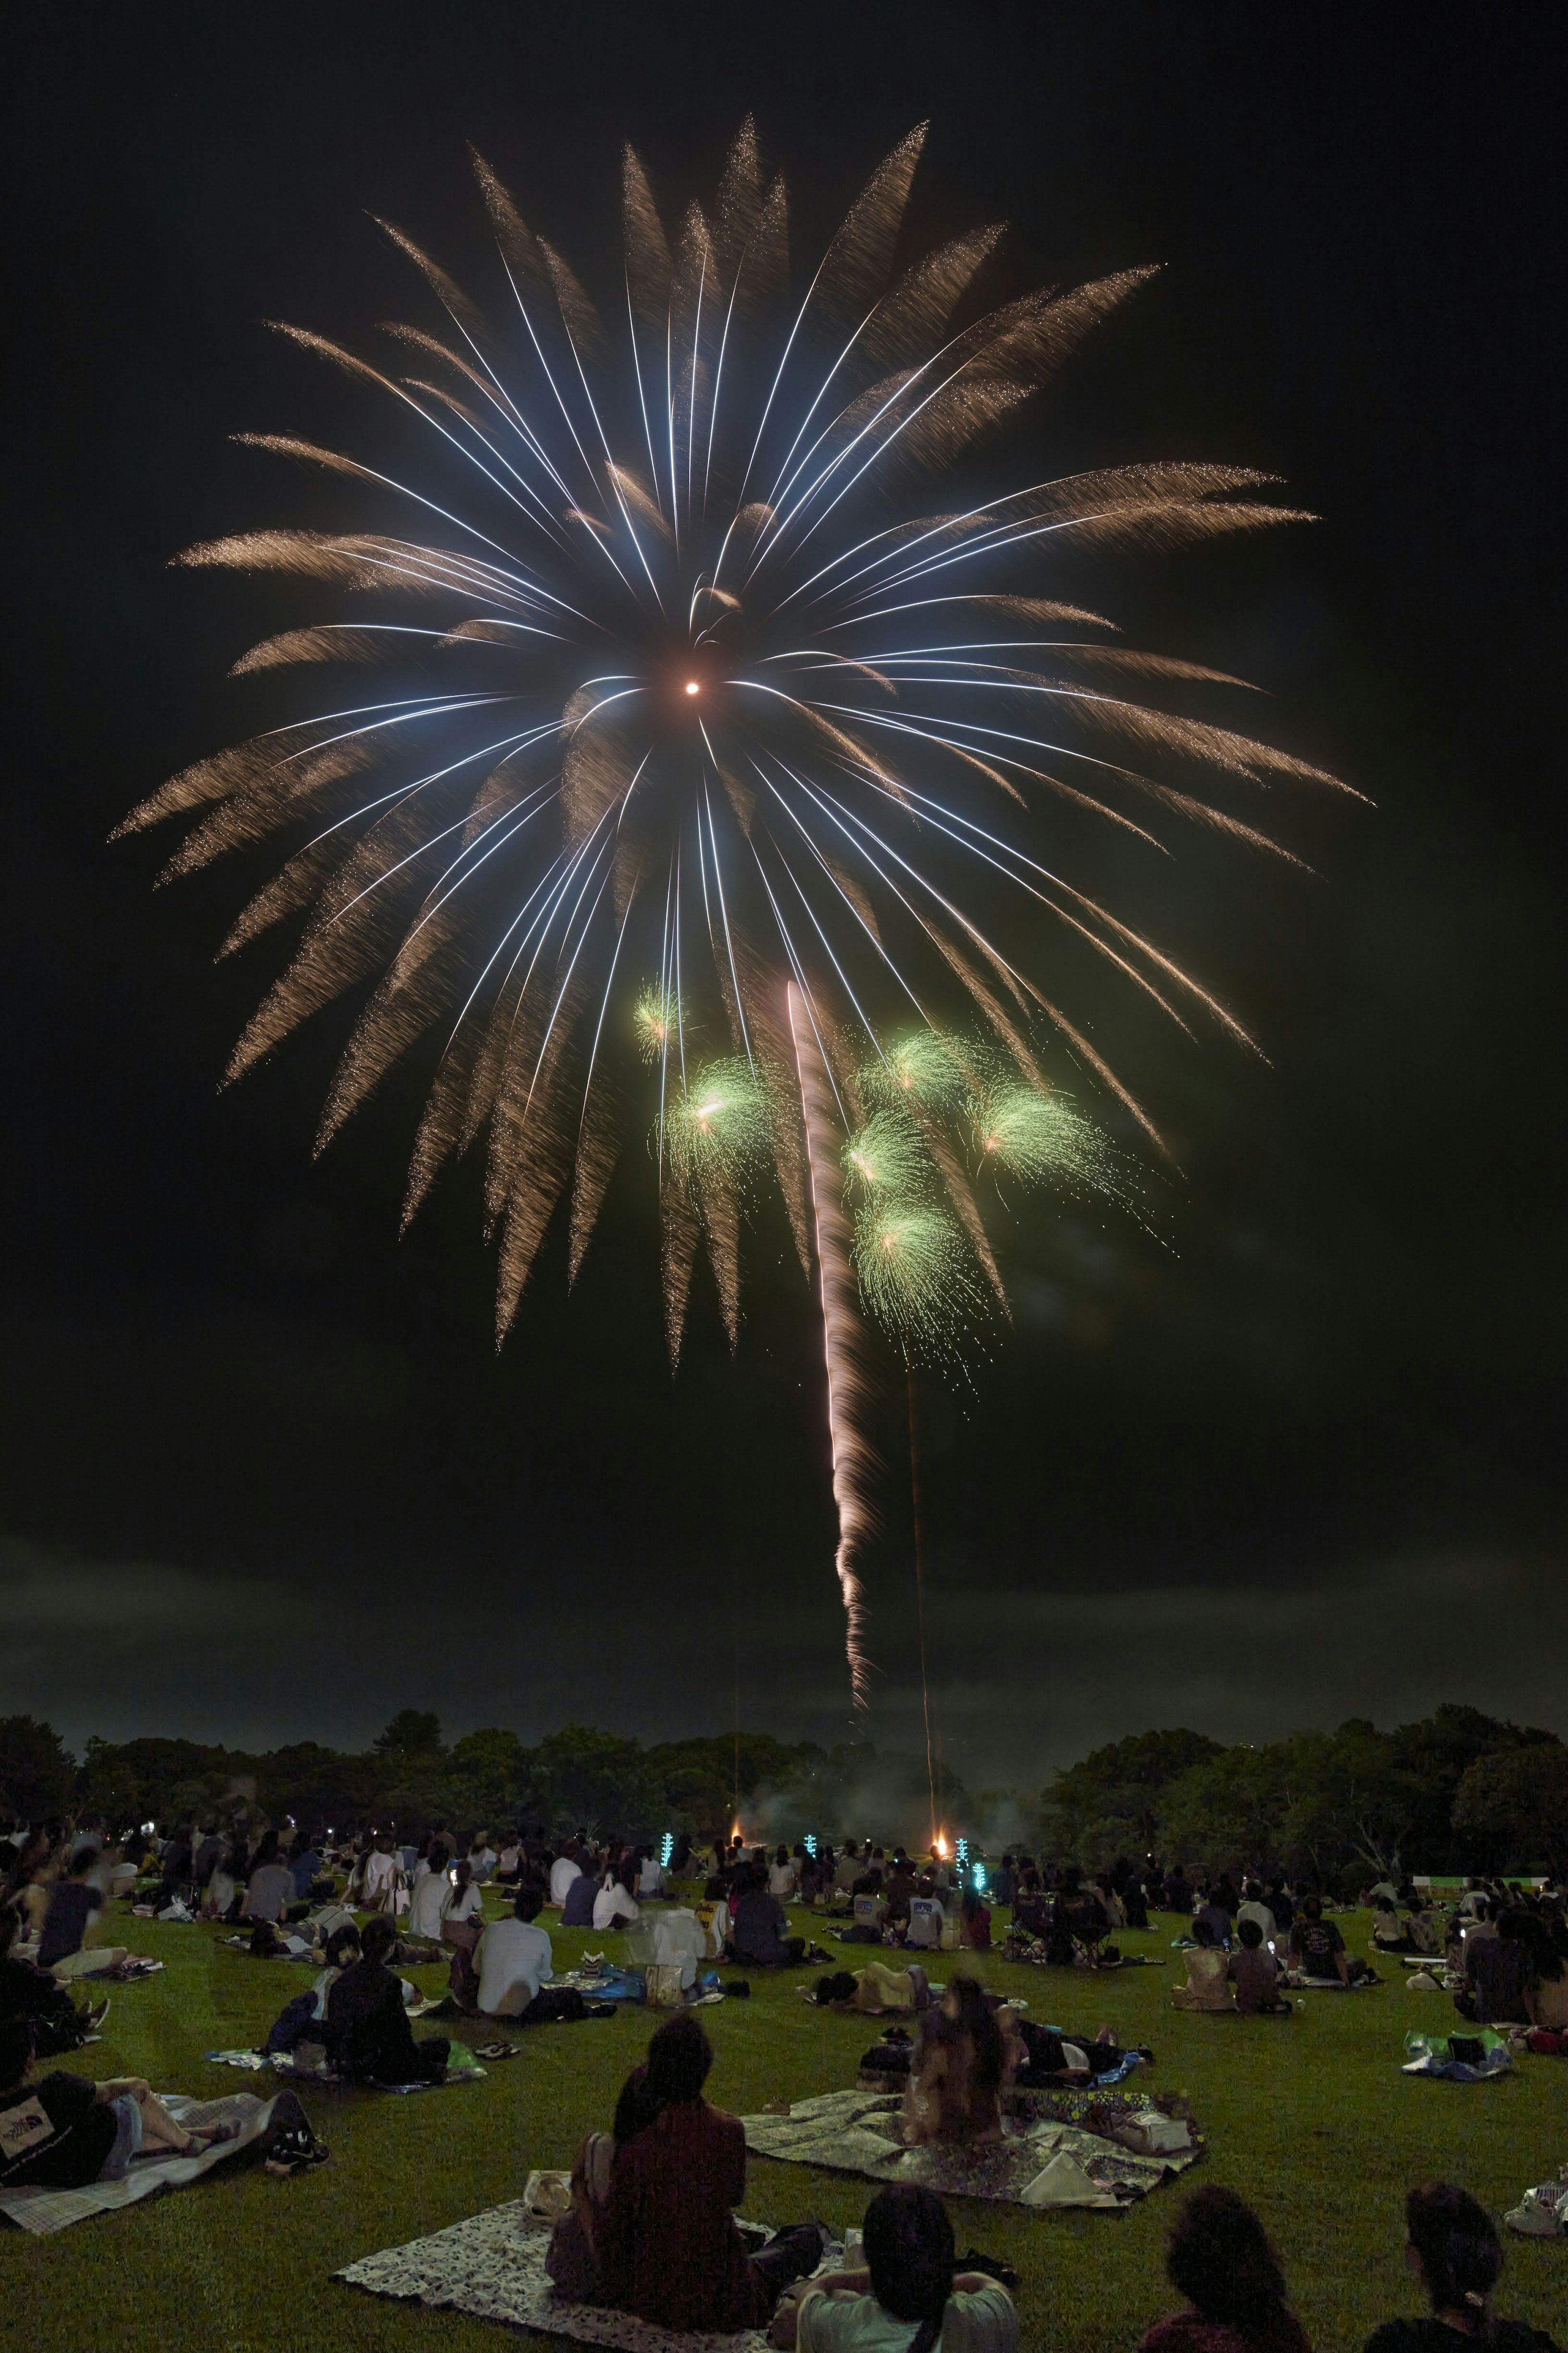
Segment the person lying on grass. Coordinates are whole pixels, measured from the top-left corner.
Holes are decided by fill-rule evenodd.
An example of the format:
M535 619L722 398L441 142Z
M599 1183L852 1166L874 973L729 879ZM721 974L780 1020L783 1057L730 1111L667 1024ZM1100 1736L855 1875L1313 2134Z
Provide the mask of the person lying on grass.
M38 2077L34 2065L32 2037L24 2021L0 2021L0 2188L76 2189L98 2180L122 2179L134 2157L146 2151L194 2157L216 2144L237 2138L240 2127L231 2123L186 2130L153 2094L145 2080L132 2077L108 2079L100 2083L59 2070Z
M1005 2005L997 2011L997 2023L1003 2036L1005 2052L1003 2084L1026 2089L1063 2086L1079 2089L1121 2071L1127 2058L1109 2025L1102 2025L1092 2042L1086 2036L1065 2036L1057 2029L1024 2019Z
M610 2150L601 2136L591 2137L574 2172L574 2211L556 2227L546 2264L558 2293L578 2300L608 2303L665 2328L726 2332L766 2325L785 2286L816 2268L827 2234L815 2222L782 2232L755 2256L747 2253L732 2212L745 2194L746 2148L742 2123L701 2097L713 2056L709 2040L695 2018L685 2013L662 2023L651 2039L646 2062L629 2076L617 2102Z
M866 2267L826 2274L788 2291L769 2331L769 2342L790 2353L928 2353L940 2342L944 2353L1015 2353L1020 2340L1017 2315L1008 2290L985 2273L955 2271L953 2233L940 2198L923 2186L902 2184L881 2189L867 2209L863 2228Z
M1522 2323L1495 2319L1489 2315L1489 2301L1503 2267L1503 2250L1492 2219L1471 2195L1457 2185L1433 2181L1411 2189L1405 2200L1406 2264L1422 2281L1432 2308L1431 2316L1386 2322L1369 2337L1363 2353L1456 2353L1457 2341L1471 2340L1500 2353L1559 2353L1552 2337Z
M1187 2298L1190 2309L1157 2323L1142 2338L1137 2353L1310 2353L1309 2339L1288 2306L1284 2275L1277 2255L1257 2215L1232 2189L1207 2184L1187 2195L1177 2213L1167 2249L1166 2269L1173 2284Z

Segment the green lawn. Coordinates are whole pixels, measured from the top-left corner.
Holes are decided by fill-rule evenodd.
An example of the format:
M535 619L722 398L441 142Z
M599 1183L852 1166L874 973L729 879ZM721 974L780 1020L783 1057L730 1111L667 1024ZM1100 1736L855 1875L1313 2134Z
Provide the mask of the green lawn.
M482 2082L406 2099L361 2093L306 2093L312 2121L333 2152L327 2167L284 2183L255 2169L223 2175L40 2242L0 2222L0 2305L30 2353L201 2348L211 2353L294 2353L298 2347L477 2349L504 2341L494 2325L398 2306L329 2282L335 2267L515 2196L531 2165L566 2166L584 2128L607 2125L616 2088L645 2047L653 2019L634 2009L612 2021L537 2030ZM989 1963L986 1982L1028 1997L1036 2018L1091 2031L1103 2021L1157 2053L1151 2085L1189 2094L1210 2149L1190 2179L1230 2182L1258 2206L1283 2252L1297 2308L1319 2353L1352 2353L1377 2320L1414 2306L1401 2258L1401 2194L1412 2179L1438 2173L1465 2181L1496 2214L1568 2158L1568 2066L1529 2057L1500 2080L1468 2086L1405 2078L1398 2070L1405 2029L1454 2021L1446 1997L1406 1993L1398 1969L1383 1989L1352 1997L1311 1996L1294 2021L1206 2020L1168 2007L1180 1963L1167 1947L1180 1923L1170 1919L1122 1946L1158 1956L1160 1966L1090 1978ZM958 2242L1006 2256L1019 2270L1026 2347L1128 2349L1173 2299L1162 2277L1162 2251L1179 2187L1124 2214L1046 2214L954 2200ZM254 2043L307 1972L218 1947L212 1929L133 1922L131 1943L166 1961L163 1974L116 1992L105 2038L67 2063L96 2075L138 2073L163 2087L208 2096L268 2083L202 2063L205 2049ZM701 2012L717 2051L710 2094L735 2112L847 2085L874 2029L802 2004L791 1979L753 1978L753 1997ZM747 2210L776 2223L818 2215L837 2230L859 2219L870 2190L863 2181L752 2158ZM1568 2304L1568 2244L1510 2239L1501 2308L1561 2332ZM553 1932L558 1964L616 1940ZM1346 1926L1352 1950L1366 1948L1367 1922ZM436 1991L443 1970L413 1972Z

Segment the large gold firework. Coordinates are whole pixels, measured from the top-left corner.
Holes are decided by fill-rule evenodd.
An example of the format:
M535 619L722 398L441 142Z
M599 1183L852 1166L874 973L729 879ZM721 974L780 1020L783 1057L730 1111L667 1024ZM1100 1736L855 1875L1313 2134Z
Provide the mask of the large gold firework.
M1175 462L1110 469L980 498L964 487L963 460L1020 412L1145 270L985 308L978 294L1000 232L982 227L910 259L906 209L923 134L916 130L880 164L803 284L792 277L783 179L764 176L748 122L710 204L667 222L632 152L624 167L625 258L601 307L479 157L474 164L495 240L495 301L483 308L400 229L387 228L424 281L427 322L391 325L379 364L299 327L280 330L391 406L409 447L376 463L284 435L240 438L339 478L342 529L261 529L189 549L183 565L278 573L342 600L268 638L235 664L241 676L300 668L337 680L318 708L187 767L133 811L120 830L190 818L168 876L277 835L288 854L232 928L225 952L303 918L298 948L234 1050L235 1078L347 991L364 996L322 1115L324 1145L405 1052L435 1032L439 1056L413 1152L405 1216L413 1217L446 1162L484 1139L488 1215L499 1236L498 1335L506 1332L552 1219L565 1200L574 1279L625 1137L654 1134L669 1350L679 1354L696 1251L705 1240L731 1338L739 1316L742 1221L761 1169L775 1172L804 1263L813 1241L803 1075L847 1136L909 1083L880 1041L900 1022L918 1039L957 999L994 1041L979 1108L1015 1160L1045 1152L1043 1126L1019 1093L1049 1099L1039 1044L1054 1035L1152 1134L1148 1117L1057 1001L1067 953L1101 957L1166 1018L1245 1033L1197 979L1062 872L1052 813L1087 814L1149 846L1163 824L1194 822L1277 849L1223 800L1275 776L1334 781L1289 754L1148 701L1167 683L1238 681L1115 644L1112 625L1058 592L1075 549L1166 549L1286 519L1247 470ZM964 1155L932 1134L947 1223L997 1282ZM933 505L931 478L956 470L957 492Z

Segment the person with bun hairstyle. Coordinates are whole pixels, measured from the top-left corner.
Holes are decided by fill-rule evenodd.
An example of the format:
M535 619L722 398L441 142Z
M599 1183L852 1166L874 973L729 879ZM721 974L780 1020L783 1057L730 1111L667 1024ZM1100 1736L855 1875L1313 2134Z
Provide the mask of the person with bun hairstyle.
M1370 2336L1363 2353L1454 2353L1456 2337L1469 2339L1495 2353L1560 2353L1551 2336L1524 2323L1495 2319L1489 2311L1489 2299L1503 2267L1503 2251L1496 2227L1478 2200L1458 2185L1432 2180L1411 2189L1405 2200L1406 2263L1422 2280L1432 2308L1430 2316L1385 2322Z
M1283 2269L1258 2218L1234 2190L1208 2184L1190 2193L1178 2211L1167 2251L1166 2274L1192 2308L1157 2323L1142 2339L1138 2353L1310 2353L1310 2341L1289 2306Z

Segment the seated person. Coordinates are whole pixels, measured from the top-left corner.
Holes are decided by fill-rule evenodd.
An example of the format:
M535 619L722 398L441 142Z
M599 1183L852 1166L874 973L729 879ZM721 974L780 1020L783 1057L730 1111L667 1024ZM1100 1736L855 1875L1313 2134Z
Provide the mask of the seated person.
M65 1988L52 1972L11 1954L22 1922L14 1905L0 1905L0 2021L17 2020L30 2027L35 2052L49 2055L78 2048L100 2021L110 2004L106 1996L97 2008L79 2012Z
M795 1898L799 1889L800 1865L785 1843L780 1843L768 1868L768 1891L782 1903L787 1903Z
M599 1877L595 1873L581 1873L568 1885L563 1905L561 1926L564 1928L592 1929L594 1923L595 1904L601 1889Z
M640 1908L630 1893L620 1866L606 1870L594 1901L591 1926L596 1933L634 1925L640 1917ZM563 1915L563 1926L568 1925Z
M1408 1924L1411 1951L1434 1958L1443 1953L1445 1938L1444 1915L1428 1898L1412 1911Z
M37 1959L40 1968L52 1968L82 1952L95 1915L102 1908L103 1896L98 1888L89 1883L89 1875L96 1858L94 1849L84 1846L72 1857L65 1875L55 1883L50 1893L40 1935ZM100 1958L106 1965L112 1957L104 1953Z
M242 1902L247 1880L247 1858L243 1841L223 1849L213 1867L203 1894L199 1909L202 1918L226 1919L237 1916L237 1901Z
M968 1890L961 1898L959 1908L959 1945L962 1949L988 1950L992 1949L991 1911L974 1890Z
M1237 1922L1238 1932L1241 1924L1249 1919L1254 1920L1259 1927L1262 1940L1266 1946L1275 1942L1279 1933L1274 1913L1264 1897L1261 1883L1255 1879L1245 1882L1243 1901L1237 1910Z
M701 2096L713 2055L700 2024L687 2012L660 2025L650 2041L646 2064L635 2070L619 2096L614 2125L615 2153L595 2242L611 2302L665 2329L726 2332L765 2326L785 2285L816 2269L826 2235L816 2223L780 2232L759 2254L748 2256L732 2212L745 2194L745 2136L739 2119L709 2105Z
M1226 1946L1229 1941L1231 1925L1230 1916L1222 1905L1215 1896L1209 1894L1196 1910L1193 1922L1193 1935L1197 1936L1199 1921L1206 1923L1211 1934L1212 1941L1217 1946Z
M0 2021L0 2189L30 2187L70 2189L124 2177L132 2158L146 2150L194 2157L216 2143L238 2138L239 2126L227 2124L188 2130L179 2124L142 2078L117 2078L99 2083L59 2070L38 2078L33 2066L31 2034L24 2021Z
M1528 2021L1528 1990L1533 1972L1526 1916L1514 1908L1501 1914L1496 1936L1466 1939L1466 1985L1455 1997L1455 2006L1462 2015L1482 2024Z
M450 2047L447 2038L429 2038L416 2043L405 2012L401 1982L386 1964L396 1944L395 1923L384 1914L372 1918L362 1934L362 1959L343 1970L328 1991L325 2021L329 2052L339 2072L349 2078L394 2084L443 2081Z
M944 1908L933 1891L933 1884L928 1875L920 1882L920 1891L910 1899L909 1921L905 1940L907 1945L917 1949L932 1950L940 1948L945 1916Z
M1321 1899L1314 1894L1307 1898L1301 1915L1297 1919L1291 1932L1289 1946L1291 1957L1308 1978L1327 1978L1337 1975L1343 1985L1351 1983L1351 1971L1342 1935L1336 1924L1323 1919Z
M293 1899L297 1902L309 1902L314 1883L322 1869L322 1857L305 1831L301 1830L297 1834L290 1847L288 1861L288 1867L293 1885Z
M564 1906L570 1887L576 1879L583 1875L581 1863L572 1852L563 1852L556 1857L550 1869L550 1902L556 1906Z
M441 1939L444 1908L451 1891L448 1852L443 1843L433 1842L428 1856L416 1863L406 1925L409 1936L437 1942Z
M294 1881L288 1865L279 1859L277 1835L268 1832L257 1851L246 1895L243 1916L247 1919L276 1925L283 1920L295 1896Z
M1168 2245L1166 2269L1173 2284L1188 2300L1189 2309L1155 2324L1142 2337L1137 2353L1310 2353L1310 2341L1287 2304L1286 2284L1279 2259L1258 2218L1235 2191L1217 2185L1206 2185L1189 2194L1179 2210Z
M1490 2317L1488 2303L1503 2267L1503 2250L1491 2218L1477 2200L1458 2185L1434 2181L1412 2189L1405 2199L1406 2263L1421 2280L1432 2308L1432 2317L1390 2321L1373 2331L1363 2353L1449 2353L1458 2342L1473 2341L1504 2353L1558 2353L1552 2337L1524 2324Z
M1223 1947L1210 1941L1212 1935L1207 1923L1200 1918L1193 1922L1199 1942L1184 1953L1187 1974L1185 1985L1173 1989L1172 2005L1188 2010L1210 2012L1230 2011L1235 2008L1228 1979L1229 1957Z
M1378 1894L1373 1897L1372 1905L1373 1915L1372 1939L1375 1947L1382 1952L1408 1953L1415 1949L1406 1927L1400 1920L1394 1901L1385 1895Z
M1237 1920L1237 1948L1229 1956L1229 1978L1235 1988L1235 2006L1239 2014L1295 2014L1288 2000L1281 1999L1279 1990L1280 1970L1274 1955L1266 1948L1262 1935L1255 1917Z
M768 1891L761 1868L752 1866L736 1905L726 1957L736 1962L766 1968L797 1966L805 1956L805 1939L788 1934L788 1917L779 1899Z
M977 1980L957 1976L949 1982L939 2007L925 2011L904 2103L903 2138L910 2144L964 2142L1001 2137L1000 2094L1005 2063L1005 2048L1001 2027Z
M859 1881L851 1900L852 1926L842 1933L842 1940L879 1944L889 1915L889 1903L883 1892L882 1873L875 1869Z
M651 1849L643 1849L637 1859L637 1865L636 1893L639 1904L661 1898L668 1893L665 1870Z
M881 2188L866 2211L863 2230L866 2267L826 2274L788 2293L769 2332L771 2345L806 2353L927 2352L940 2341L955 2353L1016 2353L1020 2339L1017 2316L1008 2291L984 2273L955 2272L953 2232L940 2197L915 2183Z
M499 2017L521 2017L537 1999L543 1978L552 1971L552 1955L549 1936L535 1925L543 1904L538 1888L521 1889L514 1900L511 1917L490 1922L484 1928L474 1957L479 1978L478 2008L482 2014Z

